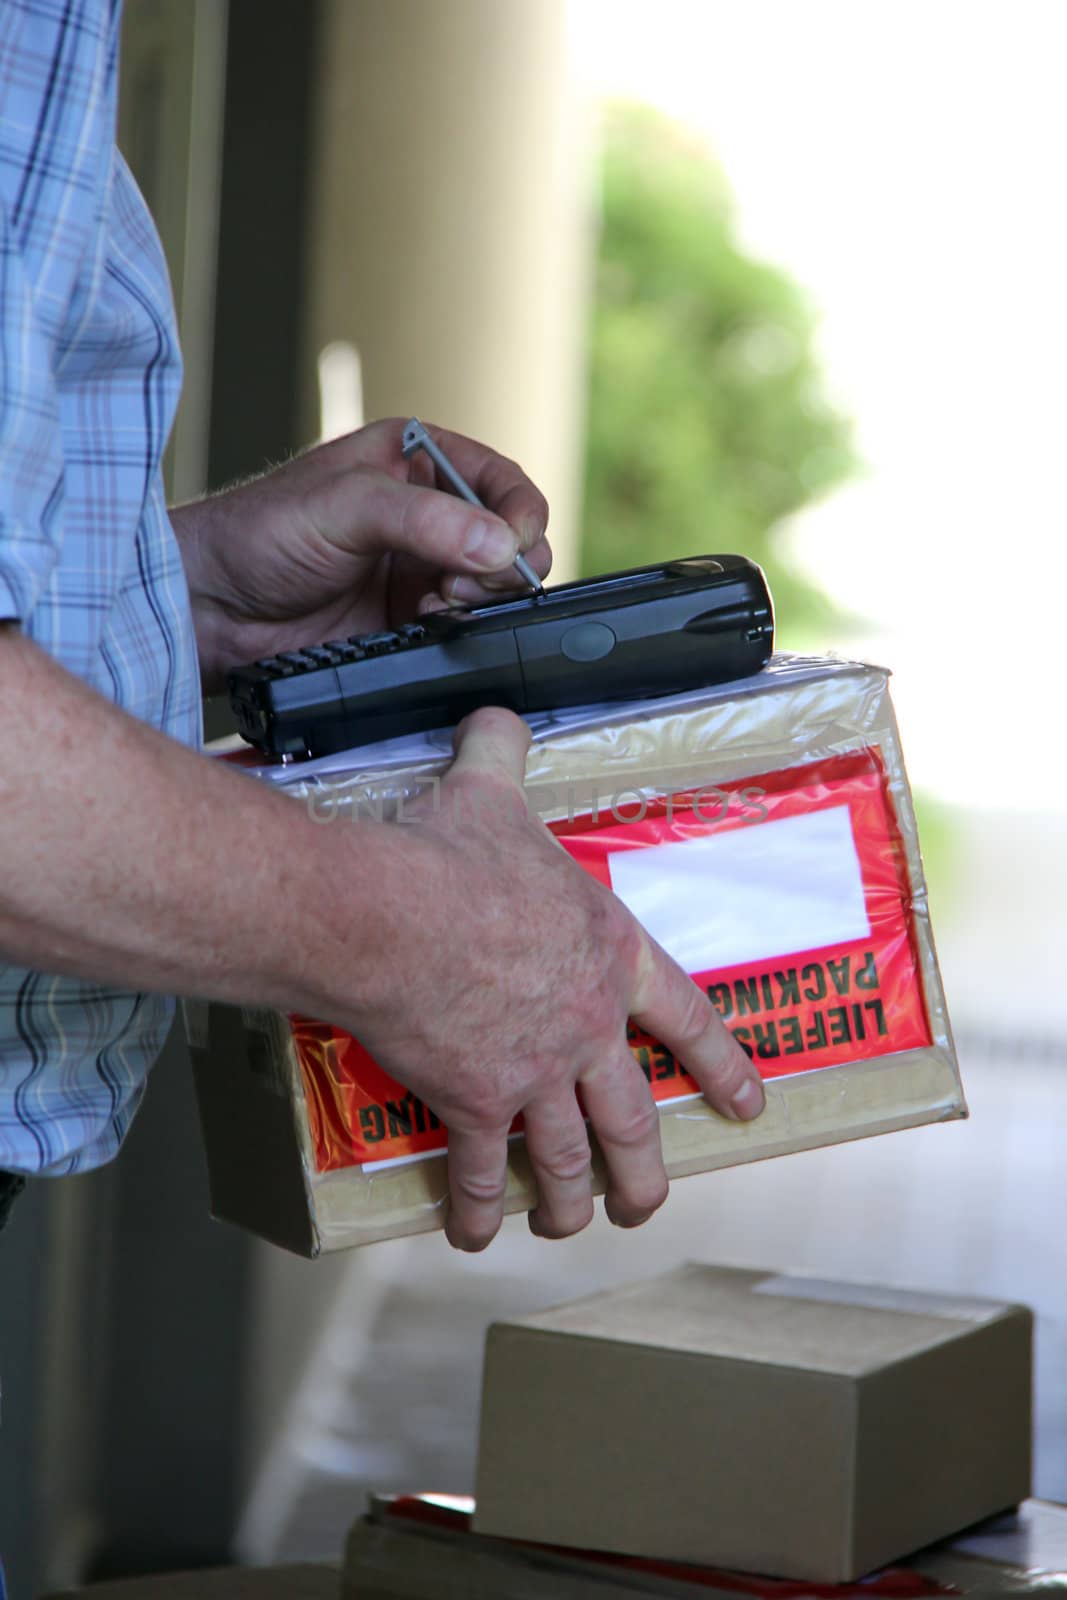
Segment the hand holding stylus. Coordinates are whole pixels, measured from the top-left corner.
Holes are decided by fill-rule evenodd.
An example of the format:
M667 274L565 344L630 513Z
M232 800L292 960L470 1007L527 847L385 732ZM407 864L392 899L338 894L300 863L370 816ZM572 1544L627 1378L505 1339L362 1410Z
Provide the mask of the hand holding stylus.
M545 498L520 466L482 443L441 429L420 429L438 455L421 445L405 450L406 421L393 417L308 451L255 481L171 512L188 579L205 688L213 693L228 670L253 660L332 639L394 628L450 601L477 604L523 582L539 589L551 563Z
M405 458L409 458L420 449L428 455L438 470L452 486L460 497L479 509L485 509L484 504L473 491L420 421L413 417L406 426L403 435L402 452ZM513 565L521 577L539 596L544 594L542 581L520 552L515 557Z

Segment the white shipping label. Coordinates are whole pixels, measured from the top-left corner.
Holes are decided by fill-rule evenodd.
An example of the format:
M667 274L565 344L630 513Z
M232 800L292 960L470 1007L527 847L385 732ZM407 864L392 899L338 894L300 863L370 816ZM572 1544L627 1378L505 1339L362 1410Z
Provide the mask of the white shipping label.
M612 887L650 935L691 975L868 938L870 927L848 805L838 805L806 815L742 825L702 837L610 853L607 860Z

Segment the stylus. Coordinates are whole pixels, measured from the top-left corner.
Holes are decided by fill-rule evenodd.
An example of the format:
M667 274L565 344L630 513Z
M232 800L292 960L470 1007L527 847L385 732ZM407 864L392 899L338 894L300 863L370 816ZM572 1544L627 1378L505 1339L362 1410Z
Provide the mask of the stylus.
M473 505L485 510L484 504L466 482L417 418L411 418L404 430L402 442L402 454L406 459L420 449L426 452L439 470L462 498ZM539 595L544 595L543 584L534 570L522 555L518 553L514 560L514 567L528 585Z

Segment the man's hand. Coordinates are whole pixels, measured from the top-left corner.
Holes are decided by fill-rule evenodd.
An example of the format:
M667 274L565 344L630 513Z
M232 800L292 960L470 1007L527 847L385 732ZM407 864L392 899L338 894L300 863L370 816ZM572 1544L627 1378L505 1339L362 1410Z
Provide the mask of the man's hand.
M541 1235L560 1236L582 1228L592 1215L588 1141L575 1092L578 1087L610 1169L607 1212L619 1225L636 1225L660 1204L667 1193L656 1114L645 1079L625 1043L628 1015L661 1039L690 1070L714 1107L727 1116L752 1117L764 1103L759 1077L697 985L648 938L619 900L576 865L526 807L520 784L529 735L523 723L506 710L480 709L457 730L457 759L438 792L423 799L411 824L363 819L324 826L270 787L192 752L112 706L9 626L0 626L0 738L21 756L0 770L0 960L132 990L178 993L317 1016L353 1031L394 1076L424 1098L450 1128L451 1241L468 1250L487 1245L501 1223L508 1125L521 1110L541 1196L530 1223Z
M424 1100L449 1128L450 1242L472 1251L488 1245L502 1222L509 1124L521 1111L540 1197L529 1225L541 1236L562 1237L582 1229L593 1215L589 1143L576 1088L605 1155L610 1179L605 1206L613 1223L635 1227L661 1206L668 1190L654 1099L625 1039L628 1016L662 1040L689 1070L714 1108L734 1120L754 1118L765 1104L760 1076L698 986L648 937L620 901L573 862L526 806L521 786L529 735L524 723L505 710L481 709L459 726L455 761L436 795L412 807L414 822L389 826L397 849L380 908L384 942L360 964L357 1006L335 988L309 997L312 1012L354 1031L385 1069ZM373 841L359 821L334 825L336 894L322 914L342 929L345 919L343 850L365 852Z
M249 484L171 512L190 586L205 688L215 688L227 669L278 651L390 627L452 599L470 604L521 583L511 564L520 550L541 577L546 576L552 560L545 534L548 510L543 496L515 463L468 439L433 427L431 431L488 509L482 512L446 491L424 451L405 461L401 449L404 420L390 418L316 448Z

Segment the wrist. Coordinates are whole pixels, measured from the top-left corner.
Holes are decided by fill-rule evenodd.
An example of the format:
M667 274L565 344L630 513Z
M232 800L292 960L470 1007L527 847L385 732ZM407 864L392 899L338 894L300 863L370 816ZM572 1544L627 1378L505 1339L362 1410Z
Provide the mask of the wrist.
M223 690L226 673L249 658L236 635L238 631L233 608L234 592L226 570L225 552L227 545L240 540L241 529L233 490L171 509L169 513L181 556L186 578L197 645L203 693L210 695Z
M356 1031L362 1018L388 1007L395 995L402 952L397 948L398 927L412 927L422 878L414 859L422 853L408 836L416 831L364 816L355 821L340 811L330 822L314 821L301 802L290 799L285 802L296 812L287 830L289 868L276 874L278 916L268 919L274 934L262 945L257 982L267 1003L277 1010L300 1013Z
M168 513L180 552L190 600L204 693L213 693L220 687L223 674L221 640L223 618L216 597L212 574L212 546L215 536L216 503L210 499L170 508Z

